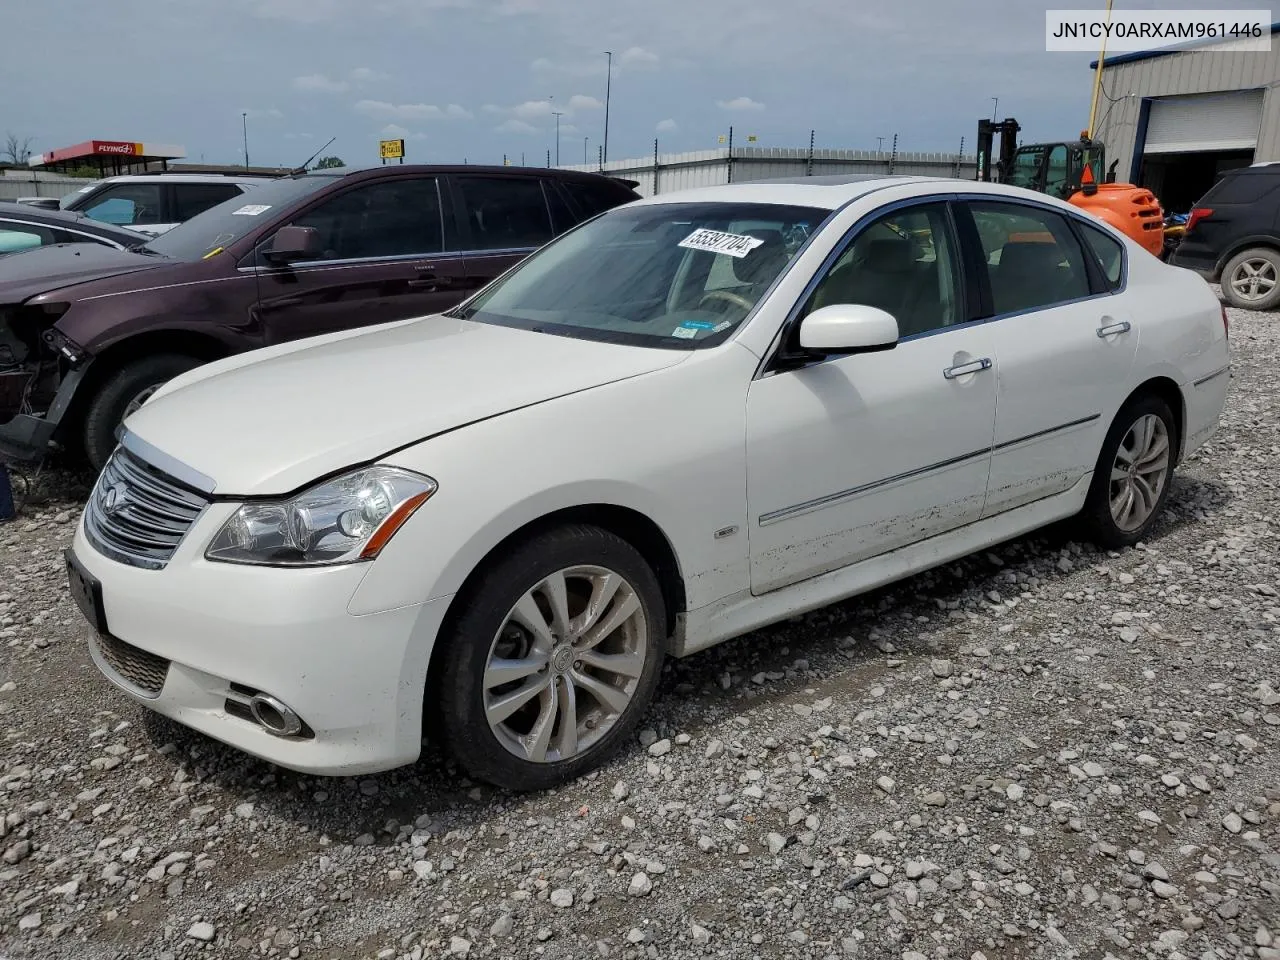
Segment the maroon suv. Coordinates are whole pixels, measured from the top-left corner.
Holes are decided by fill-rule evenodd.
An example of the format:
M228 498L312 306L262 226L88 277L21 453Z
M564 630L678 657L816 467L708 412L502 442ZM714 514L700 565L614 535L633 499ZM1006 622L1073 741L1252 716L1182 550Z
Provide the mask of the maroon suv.
M61 244L0 258L0 455L23 459L39 458L51 440L81 449L98 469L113 450L118 424L168 379L202 363L247 350L304 337L445 311L549 240L597 213L637 199L633 183L594 174L510 167L396 165L363 169L322 170L275 180L209 210L144 245L125 251L90 244Z

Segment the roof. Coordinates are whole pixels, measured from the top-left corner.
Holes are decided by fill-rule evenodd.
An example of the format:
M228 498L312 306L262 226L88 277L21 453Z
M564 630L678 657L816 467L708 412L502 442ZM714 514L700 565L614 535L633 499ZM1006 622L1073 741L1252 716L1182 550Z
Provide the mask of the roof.
M669 202L715 202L783 204L814 207L833 210L859 197L885 187L928 182L940 183L953 182L972 186L973 181L955 181L949 178L899 175L864 174L842 174L825 176L780 178L694 188L653 196L637 202L648 205Z
M95 183L123 181L134 182L188 182L203 183L250 182L255 183L279 178L274 176L248 173L244 174L196 173L154 171L152 172L111 175L91 181Z
M1209 38L1148 51L1136 51L1105 58L1104 69L1108 67L1151 59L1209 46L1220 45L1227 41L1216 39ZM1270 24L1270 33L1273 35L1280 32L1280 21ZM1096 69L1099 60L1094 59L1089 65L1090 69Z
M147 160L168 160L186 157L184 148L180 146L156 144L135 141L91 140L31 156L27 162L32 167L65 162L91 157L109 157L117 159L126 159L136 162Z
M389 175L393 173L500 175L532 175L560 179L583 180L606 180L618 183L634 185L635 181L605 173L583 171L553 167L467 164L403 164L385 165L375 163L340 167L312 169L306 171L307 175L340 177L381 171Z

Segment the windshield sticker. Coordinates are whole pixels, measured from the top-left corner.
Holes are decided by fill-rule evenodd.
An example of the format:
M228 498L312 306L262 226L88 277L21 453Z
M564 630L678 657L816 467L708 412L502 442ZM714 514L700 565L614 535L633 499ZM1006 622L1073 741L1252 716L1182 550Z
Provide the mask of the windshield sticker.
M698 331L696 328L681 325L673 330L671 336L676 338L689 339L696 338Z
M696 321L690 320L681 323L681 327L697 330L711 330L715 329L715 325L707 321Z
M713 333L719 333L729 328L732 324L730 320L725 320L716 325L712 330Z
M703 228L696 230L683 240L679 242L678 246L685 248L727 255L737 258L745 257L754 249L765 242L761 239L747 235L727 233Z
M232 215L237 215L258 216L270 209L272 205L267 205L249 204L232 211Z

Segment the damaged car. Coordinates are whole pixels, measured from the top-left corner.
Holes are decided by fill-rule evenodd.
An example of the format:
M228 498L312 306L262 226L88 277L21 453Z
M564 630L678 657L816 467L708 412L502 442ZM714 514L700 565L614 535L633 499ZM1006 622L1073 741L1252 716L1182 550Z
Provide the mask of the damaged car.
M276 179L210 209L143 244L125 250L80 243L28 249L0 259L0 458L39 460L52 442L81 454L99 470L115 447L119 425L167 381L202 364L253 349L447 310L484 286L552 238L604 210L635 200L634 183L592 173L506 167L396 165L392 167L322 170Z

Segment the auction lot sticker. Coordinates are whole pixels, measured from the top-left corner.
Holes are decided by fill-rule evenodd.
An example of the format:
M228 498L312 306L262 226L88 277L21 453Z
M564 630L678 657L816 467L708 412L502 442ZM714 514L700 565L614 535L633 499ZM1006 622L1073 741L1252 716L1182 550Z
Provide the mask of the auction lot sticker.
M695 231L678 243L680 247L720 254L724 254L738 258L744 257L757 247L763 244L763 240L752 236L721 232L703 228Z

